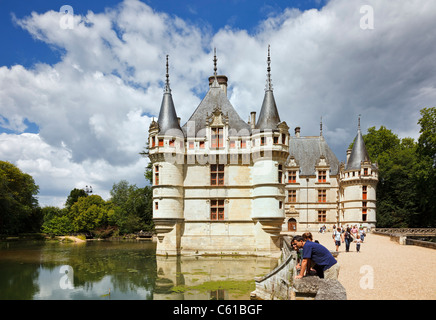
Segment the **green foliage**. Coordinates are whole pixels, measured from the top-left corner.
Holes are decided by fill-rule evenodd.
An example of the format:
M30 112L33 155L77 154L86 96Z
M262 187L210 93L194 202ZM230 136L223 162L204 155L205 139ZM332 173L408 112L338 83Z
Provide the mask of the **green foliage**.
M25 232L31 232L35 231L31 222L39 223L40 210L38 210L38 202L36 196L39 192L39 188L35 183L33 178L28 174L24 173L14 165L8 162L0 161L0 234L15 234Z
M80 197L87 197L88 195L83 189L79 189L75 188L70 192L70 194L67 199L65 205L65 207L69 210L73 204L77 202Z
M152 195L150 187L139 188L135 185L129 185L127 181L123 180L118 183L114 184L110 193L111 195L111 200L115 207L113 219L116 225L119 226L121 233L130 233L142 230L147 231L153 229L152 216Z
M436 227L436 203L434 195L436 191L436 174L435 170L436 152L436 108L424 108L421 112L422 117L418 123L421 127L418 143L411 138L401 139L390 130L383 126L378 130L374 127L368 129L368 133L363 138L372 161L378 162L379 170L379 182L377 186L377 227Z

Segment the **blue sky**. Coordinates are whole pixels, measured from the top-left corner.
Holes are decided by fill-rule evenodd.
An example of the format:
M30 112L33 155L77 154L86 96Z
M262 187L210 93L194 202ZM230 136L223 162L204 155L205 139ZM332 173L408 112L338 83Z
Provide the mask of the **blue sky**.
M148 160L137 155L145 147L150 121L159 114L165 76L165 55L170 55L170 82L177 113L183 125L201 101L208 86L208 78L213 72L213 47L217 48L218 72L229 77L228 98L243 120L248 120L251 111L260 111L265 88L267 47L271 45L272 84L281 119L287 122L292 135L296 126L301 127L302 136L320 135L319 123L322 116L324 137L340 161L345 160L347 147L357 134L357 115L361 115L362 130L383 125L401 137L419 137L419 109L436 105L436 2L427 0L406 1L353 0L273 1L248 0L184 1L177 0L62 1L0 0L0 160L9 161L33 176L40 188L39 200L42 205L52 204L61 206L72 189L92 185L95 192L107 198L112 185L122 179L139 186L145 185L143 173ZM60 7L67 4L74 8L74 23L71 29L62 28ZM373 28L364 28L366 9L372 8Z
M26 67L30 67L34 64L41 61L51 64L59 61L61 52L57 49L51 47L44 43L34 40L30 34L15 24L12 19L12 14L19 18L30 15L33 11L40 13L51 10L59 11L63 4L72 5L75 14L85 14L90 10L94 12L104 12L105 8L116 6L121 1L117 0L74 1L54 0L0 0L0 43L2 43L2 50L0 50L0 65L10 66L16 64L20 64ZM254 33L259 21L281 12L287 7L294 7L304 10L315 8L320 9L325 1L321 0L298 1L292 0L271 1L261 0L203 0L191 1L169 0L149 0L144 2L150 5L154 10L178 16L197 25L217 31L227 25L233 28L244 29Z

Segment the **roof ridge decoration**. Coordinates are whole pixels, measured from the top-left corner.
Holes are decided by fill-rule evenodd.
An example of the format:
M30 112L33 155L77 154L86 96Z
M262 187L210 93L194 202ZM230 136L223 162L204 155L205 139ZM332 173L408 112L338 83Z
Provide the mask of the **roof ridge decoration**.
M165 88L164 92L167 93L171 93L170 85L169 80L169 66L168 59L169 55L166 55L166 77Z
M214 80L212 84L212 87L220 87L219 84L217 77L217 59L218 61L216 54L216 48L214 48L214 60L213 58L214 66Z
M267 81L265 91L273 91L272 83L271 78L271 66L270 49L270 45L268 45L268 49L267 66Z

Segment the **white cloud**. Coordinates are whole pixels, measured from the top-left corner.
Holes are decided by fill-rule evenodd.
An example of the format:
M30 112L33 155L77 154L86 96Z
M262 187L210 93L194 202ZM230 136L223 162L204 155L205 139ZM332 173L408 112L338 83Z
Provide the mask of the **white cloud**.
M362 115L362 128L384 125L401 136L418 137L419 131L417 123L420 108L434 106L436 74L436 3L428 1L365 1L374 8L374 30L360 29L361 1L333 0L320 10L301 11L294 9L287 9L260 22L254 33L225 27L214 34L206 27L199 27L178 17L155 11L144 3L134 0L127 0L101 13L75 14L74 29L63 29L59 26L60 12L35 13L14 21L34 37L62 53L60 61L52 66L42 62L28 69L22 66L0 67L0 125L17 133L1 134L0 159L12 161L34 176L40 186L40 201L46 204L56 197L65 198L72 188L91 184L96 191L107 196L112 183L124 179L140 185L145 183L143 173L147 160L138 155L145 145L151 116L158 116L165 73L165 55L170 54L170 82L177 111L184 124L199 104L208 85L208 77L213 73L212 48L217 47L219 73L229 76L229 98L243 119L247 121L250 111L260 111L265 87L267 45L271 44L272 76L275 97L281 117L292 129L300 125L302 135L318 135L321 115L323 119L323 134L339 159L344 161L346 149L356 133L358 113ZM25 120L36 123L40 129L39 134L27 134Z

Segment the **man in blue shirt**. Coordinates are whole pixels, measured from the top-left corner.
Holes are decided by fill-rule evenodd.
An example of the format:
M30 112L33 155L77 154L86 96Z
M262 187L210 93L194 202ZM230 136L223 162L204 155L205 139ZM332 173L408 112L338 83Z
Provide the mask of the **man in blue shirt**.
M327 248L318 243L313 242L309 240L304 240L304 238L300 236L296 236L294 239L296 243L298 249L303 248L301 268L300 272L301 273L294 278L299 279L304 276L306 269L310 270L311 267L315 269L317 273L320 278L333 279L337 279L339 272L339 265L336 260Z

